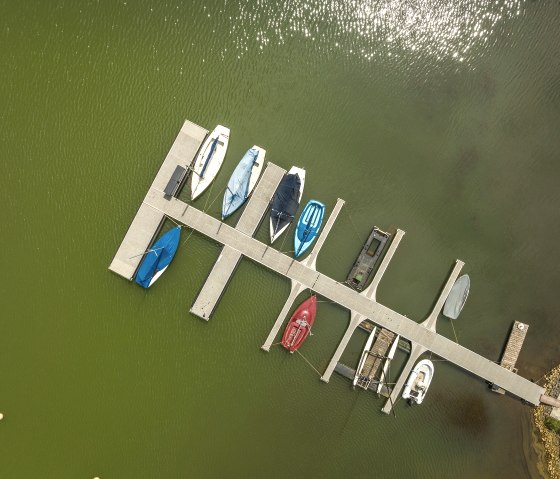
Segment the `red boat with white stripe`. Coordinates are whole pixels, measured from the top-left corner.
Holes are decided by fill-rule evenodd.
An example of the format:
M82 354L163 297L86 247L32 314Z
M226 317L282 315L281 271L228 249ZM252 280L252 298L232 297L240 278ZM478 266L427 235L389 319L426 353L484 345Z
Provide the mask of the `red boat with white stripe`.
M292 353L300 347L309 335L316 316L316 304L317 302L316 295L312 295L312 296L299 305L293 314L284 332L281 342L284 348L288 349Z

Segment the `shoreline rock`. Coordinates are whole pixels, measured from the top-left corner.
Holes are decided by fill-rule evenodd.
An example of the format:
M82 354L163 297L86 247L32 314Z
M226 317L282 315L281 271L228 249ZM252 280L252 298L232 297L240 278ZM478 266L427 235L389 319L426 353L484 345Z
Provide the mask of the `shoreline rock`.
M547 473L551 479L560 479L560 437L545 426L545 421L552 411L552 407L541 404L533 410L533 422L537 432L540 444L535 446L542 446L544 449L544 454L539 454L539 457L544 459L544 464L540 465L539 469ZM545 382L544 387L547 395L557 398L560 393L560 364L545 375Z

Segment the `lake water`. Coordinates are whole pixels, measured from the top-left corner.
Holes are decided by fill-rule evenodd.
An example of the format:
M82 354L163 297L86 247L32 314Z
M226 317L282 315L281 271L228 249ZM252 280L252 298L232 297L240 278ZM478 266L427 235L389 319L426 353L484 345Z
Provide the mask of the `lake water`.
M243 260L210 323L203 322L187 312L219 252L219 246L197 234L187 235L171 268L148 292L106 270L184 118L211 129L219 122L232 130L225 164L214 185L195 205L217 215L228 177L245 150L255 143L267 149L267 159L287 169L293 164L307 168L304 202L313 197L333 207L338 196L347 202L318 259L319 271L343 280L373 225L407 232L379 287L378 301L420 322L427 315L456 258L463 260L472 282L468 304L454 325L441 318L437 330L490 359L498 360L514 319L531 325L518 364L520 375L536 380L558 362L559 218L560 39L558 2L457 0L384 1L348 0L165 2L55 1L48 2L0 0L0 138L3 159L0 186L2 209L0 380L1 478L162 478L277 477L538 478L527 425L531 410L516 399L492 394L482 381L445 362L436 362L435 378L422 407L395 406L396 418L379 412L384 402L373 394L352 390L348 381L335 374L327 385L303 359L274 346L269 354L259 350L289 292L288 280ZM348 311L328 302L321 303L313 337L301 349L313 367L323 371L348 323ZM357 331L342 359L354 368L367 336ZM400 351L390 373L393 380L407 357ZM292 249L290 236L277 241L284 252ZM256 236L266 241L266 222Z

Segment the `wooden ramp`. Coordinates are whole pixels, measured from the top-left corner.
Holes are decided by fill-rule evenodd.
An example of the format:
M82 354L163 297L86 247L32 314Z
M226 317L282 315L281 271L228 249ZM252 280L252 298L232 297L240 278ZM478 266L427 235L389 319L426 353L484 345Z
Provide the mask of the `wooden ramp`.
M529 325L516 321L515 321L513 326L501 360L500 365L504 368L515 373L517 373L515 366L527 333ZM492 386L492 390L497 393L504 394L505 390L494 383Z

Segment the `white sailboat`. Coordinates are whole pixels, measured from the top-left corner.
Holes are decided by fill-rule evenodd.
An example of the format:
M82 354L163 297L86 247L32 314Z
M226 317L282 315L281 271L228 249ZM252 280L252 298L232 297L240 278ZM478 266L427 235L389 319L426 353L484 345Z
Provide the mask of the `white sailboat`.
M224 160L228 145L230 132L230 129L219 124L210 134L203 143L195 160L193 170L191 185L191 199L194 200L205 191L215 178L219 171Z
M379 394L383 386L387 381L387 374L390 362L394 357L398 344L400 337L401 336L397 335L394 340L390 348L382 368L382 372L381 374L376 392Z
M371 332L367 340L361 357L357 368L355 374L353 381L353 387L357 386L357 383L360 378L362 369L367 358L373 342L375 335L377 327L374 327Z

